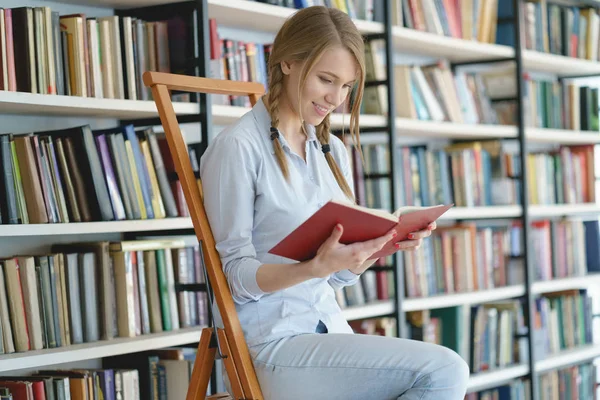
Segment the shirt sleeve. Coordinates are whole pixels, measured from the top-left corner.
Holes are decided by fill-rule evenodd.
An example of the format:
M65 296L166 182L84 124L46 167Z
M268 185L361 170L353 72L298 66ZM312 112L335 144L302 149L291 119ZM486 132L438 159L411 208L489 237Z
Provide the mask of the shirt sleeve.
M332 135L330 140L333 148L333 153L334 157L354 195L354 191L353 172L348 151L349 151L341 140ZM358 281L360 276L347 269L345 270L339 271L331 275L328 282L333 288L335 290L348 286L355 285Z
M255 184L258 158L253 153L251 144L242 138L227 136L217 138L203 156L201 164L201 174L204 196L204 205L215 241L234 302L243 304L260 299L265 293L259 288L256 278L257 271L262 264L256 257L256 251L252 241L254 210Z

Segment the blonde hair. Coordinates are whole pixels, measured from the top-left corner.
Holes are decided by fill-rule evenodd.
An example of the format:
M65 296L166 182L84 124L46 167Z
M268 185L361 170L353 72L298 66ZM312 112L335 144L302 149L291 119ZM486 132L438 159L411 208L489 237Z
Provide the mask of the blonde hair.
M352 139L360 152L359 129L359 122L360 104L362 99L365 77L364 44L362 36L348 15L336 9L319 6L314 6L299 10L284 23L276 36L268 62L269 90L267 94L267 109L271 118L271 127L278 128L279 122L279 103L283 85L283 73L281 67L282 61L305 61L302 71L298 89L299 97L308 75L325 51L334 46L341 46L348 50L356 60L359 72L353 98L349 128ZM351 189L330 151L325 153L327 162L340 187L348 198L354 200ZM329 145L330 133L330 114L316 127L316 136L322 145ZM290 177L286 158L281 143L278 139L273 139L273 145L280 168L286 179ZM350 100L350 92L346 100Z

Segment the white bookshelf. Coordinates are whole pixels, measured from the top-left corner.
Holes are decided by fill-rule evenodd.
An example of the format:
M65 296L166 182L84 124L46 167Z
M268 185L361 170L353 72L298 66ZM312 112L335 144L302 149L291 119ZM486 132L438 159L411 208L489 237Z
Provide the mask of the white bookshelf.
M244 107L220 105L212 105L212 110L213 124L222 126L232 124L246 113L250 111L250 107ZM367 115L365 114L360 116L359 123L361 127L371 127L384 126L386 123L386 118L381 115ZM332 128L349 127L350 118L350 114L332 113L330 119Z
M33 93L0 91L0 108L3 114L13 114L36 115L94 117L102 117L126 119L132 119L154 117L158 116L156 105L154 101L107 99L74 96L31 94ZM175 102L173 107L178 115L193 114L199 114L199 106L195 103L181 103Z
M496 387L510 382L516 379L526 376L529 372L529 367L526 365L518 365L505 368L483 372L471 375L468 382L467 389L468 393L479 391Z
M394 50L397 52L414 54L431 57L447 59L452 62L471 61L478 61L502 58L508 58L513 56L514 52L511 47L454 38L402 27L394 27L392 31L394 42Z
M193 227L191 219L184 217L175 218L136 220L93 222L69 223L37 224L0 225L0 237L31 236L62 235L79 235L105 233L130 232L156 231L178 229L188 229Z
M285 20L295 12L295 9L282 7L256 2L244 0L208 0L209 17L216 19L218 24L229 26L233 26L239 29L276 33ZM363 33L378 33L383 32L383 24L375 22L355 20L356 27Z
M600 205L589 203L583 203L579 204L569 204L547 205L531 205L529 213L532 218L545 218L567 216L596 216L600 215Z
M61 363L68 363L95 359L174 346L190 344L196 347L199 341L202 327L193 327L175 331L144 335L132 338L116 338L112 340L107 340L55 348L0 355L0 372L14 371L31 368L38 368L57 364L57 361Z
M525 68L527 70L563 75L571 75L600 74L600 63L593 61L577 58L568 57L554 54L539 52L531 50L523 50L522 56Z
M534 282L532 286L532 293L536 294L540 294L571 289L578 288L585 288L594 285L600 284L600 274L592 274L578 277L560 278L554 279L547 281L542 281Z
M343 309L342 310L344 317L348 320L354 320L370 318L377 317L394 313L395 309L394 302L391 300L385 300L364 304L364 305L348 307Z
M521 206L515 205L509 205L507 206L490 206L468 207L453 207L440 217L440 220L471 219L507 218L516 218L520 216L522 211Z
M140 7L152 6L164 4L173 4L181 2L181 0L52 0L61 3L73 4L78 5L85 5L97 7L111 8L120 9L135 8Z
M598 132L577 131L560 129L536 128L526 128L526 137L529 142L536 143L562 144L569 145L589 144L600 143L600 133Z
M588 345L580 346L576 348L562 351L556 354L550 355L544 359L536 362L535 367L537 372L541 373L556 369L562 368L580 363L590 361L600 356L600 344L590 344Z
M440 122L401 118L395 119L396 132L399 137L409 136L413 136L421 138L439 138L462 139L482 139L505 138L517 138L517 131L516 127L507 125L463 124L448 122Z
M487 290L462 293L458 293L438 295L420 298L404 298L402 308L406 312L412 311L451 307L463 305L476 304L508 299L522 296L526 293L524 285L511 286Z

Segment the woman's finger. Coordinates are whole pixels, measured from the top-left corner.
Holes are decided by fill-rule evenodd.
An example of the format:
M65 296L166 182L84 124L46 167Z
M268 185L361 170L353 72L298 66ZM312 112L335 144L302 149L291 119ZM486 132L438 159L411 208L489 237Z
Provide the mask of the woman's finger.
M428 230L423 230L415 232L409 234L408 237L409 240L422 239L430 236L431 235L431 231L427 229Z
M395 245L398 250L418 249L421 244L422 244L422 240L420 239L416 239L418 240L407 240L399 242L398 241Z

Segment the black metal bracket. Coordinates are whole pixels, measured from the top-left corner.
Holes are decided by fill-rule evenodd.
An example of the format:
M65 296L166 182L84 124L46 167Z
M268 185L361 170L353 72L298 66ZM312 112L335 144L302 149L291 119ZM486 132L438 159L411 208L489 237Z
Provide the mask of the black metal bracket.
M364 37L366 41L387 39L386 38L386 33L382 32L383 33L373 33L365 34Z
M593 78L600 77L600 72L598 73L587 74L577 75L562 75L558 77L559 82L560 81L568 79L574 79Z
M505 57L489 59L472 61L456 62L451 63L451 68L454 69L457 67L463 66L474 65L480 65L493 64L509 62L514 62L516 61L516 57L512 56L514 57Z
M365 82L365 87L372 87L384 85L387 86L389 82L386 78L385 80L381 80L371 81Z
M176 283L175 286L175 291L182 292L180 291L187 292L205 292L207 289L207 285L204 283Z

